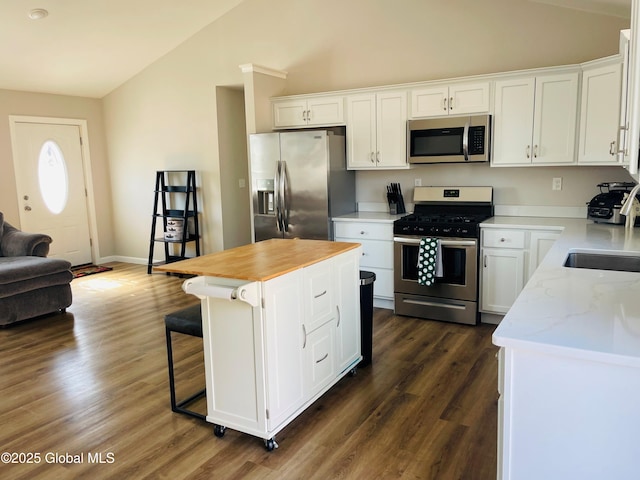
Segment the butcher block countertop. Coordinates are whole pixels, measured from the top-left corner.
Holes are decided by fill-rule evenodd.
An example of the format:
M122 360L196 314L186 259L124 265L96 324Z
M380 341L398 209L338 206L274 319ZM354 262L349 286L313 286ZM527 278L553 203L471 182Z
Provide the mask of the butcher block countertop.
M155 271L237 279L252 281L266 281L304 267L327 259L360 246L359 243L340 242L317 240L291 239L271 239L185 260L155 267Z

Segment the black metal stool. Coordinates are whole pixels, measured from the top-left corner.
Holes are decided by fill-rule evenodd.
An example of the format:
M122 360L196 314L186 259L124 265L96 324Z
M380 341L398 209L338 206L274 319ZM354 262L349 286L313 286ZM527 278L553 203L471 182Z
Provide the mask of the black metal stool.
M174 332L203 338L202 327L201 305L197 304L171 313L165 316L166 337L167 346L169 379L171 399L171 407L172 411L181 413L201 419L206 419L205 415L193 411L186 408L187 405L206 394L206 388L200 391L179 402L176 399L171 332Z

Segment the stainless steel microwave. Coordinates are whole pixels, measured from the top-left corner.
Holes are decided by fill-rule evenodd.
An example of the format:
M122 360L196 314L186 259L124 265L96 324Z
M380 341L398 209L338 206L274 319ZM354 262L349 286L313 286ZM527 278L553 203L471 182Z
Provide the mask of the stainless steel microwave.
M448 163L487 162L490 158L491 130L491 115L485 115L440 117L429 119L411 120L407 121L407 152L408 162L413 164L428 163Z

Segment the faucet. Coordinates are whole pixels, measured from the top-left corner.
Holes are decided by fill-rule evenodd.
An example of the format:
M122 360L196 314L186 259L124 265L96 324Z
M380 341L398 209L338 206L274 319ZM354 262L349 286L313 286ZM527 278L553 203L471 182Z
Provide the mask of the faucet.
M626 216L626 220L625 227L630 228L634 226L636 213L635 209L632 210L634 202L635 202L637 193L640 191L640 182L634 186L634 187L629 193L627 197L620 210L620 214Z

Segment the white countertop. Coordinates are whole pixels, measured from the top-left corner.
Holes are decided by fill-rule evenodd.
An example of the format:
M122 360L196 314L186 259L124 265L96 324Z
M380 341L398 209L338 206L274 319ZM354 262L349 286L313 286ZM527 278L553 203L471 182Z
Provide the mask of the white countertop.
M563 228L562 234L550 250L494 333L492 342L499 346L522 348L574 356L581 358L640 367L640 273L571 268L562 266L570 250L599 250L637 252L640 256L640 228L625 230L624 226L597 224L585 219L510 217L495 217L482 224L482 228L545 228L556 227Z
M384 212L371 212L366 211L362 212L355 212L332 218L333 221L367 221L372 222L391 223L397 219L398 219L408 214L406 213L394 215Z

